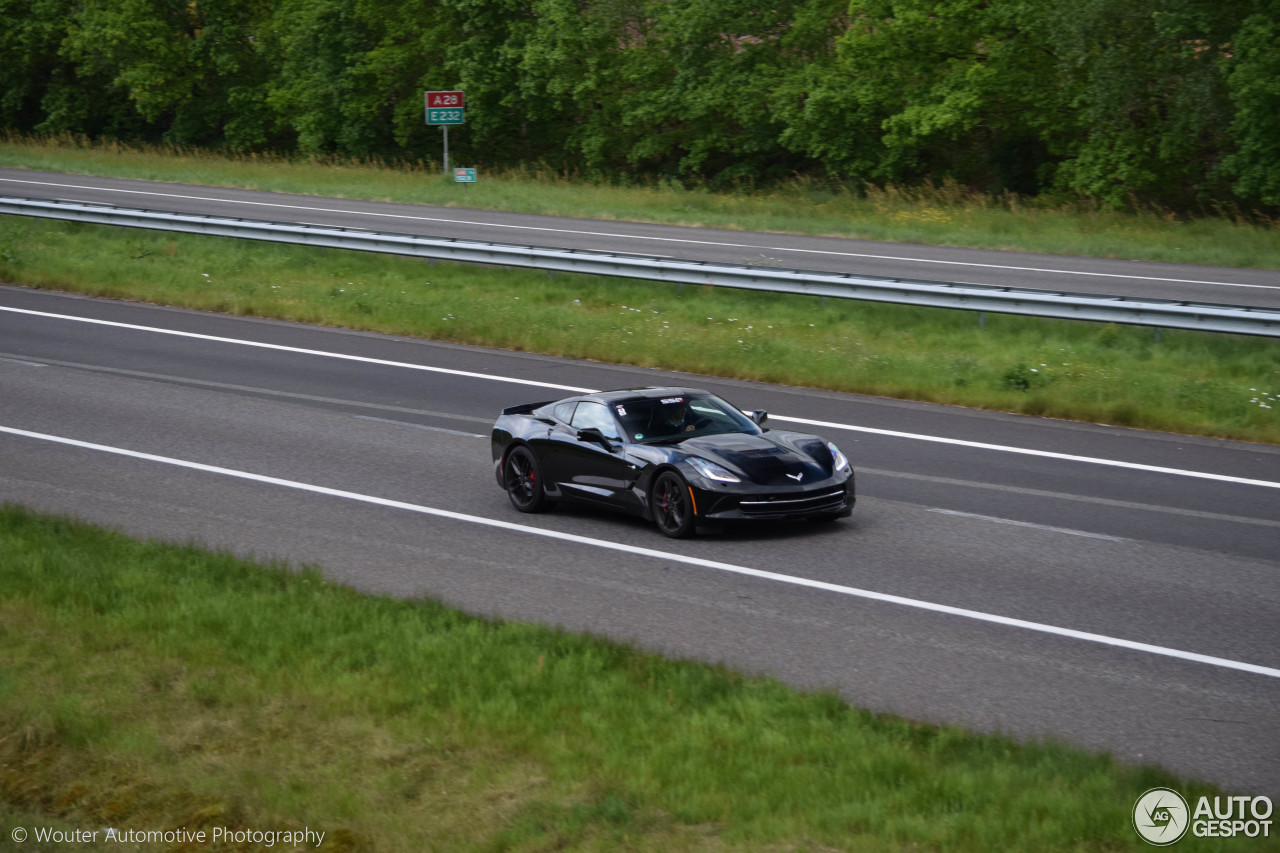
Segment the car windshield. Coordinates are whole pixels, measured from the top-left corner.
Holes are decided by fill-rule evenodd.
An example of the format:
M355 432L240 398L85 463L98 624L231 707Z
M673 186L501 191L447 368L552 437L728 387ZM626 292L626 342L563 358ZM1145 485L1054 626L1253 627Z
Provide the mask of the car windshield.
M740 411L725 401L710 395L680 395L664 398L639 398L611 404L628 440L637 443L651 443L682 440L690 437L730 433L759 434L760 428Z

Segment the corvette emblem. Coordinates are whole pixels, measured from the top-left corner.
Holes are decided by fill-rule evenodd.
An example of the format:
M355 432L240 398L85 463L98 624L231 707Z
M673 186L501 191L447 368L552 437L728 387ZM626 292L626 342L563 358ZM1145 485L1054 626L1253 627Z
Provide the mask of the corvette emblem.
M802 481L803 473L797 473L795 474L786 474L787 477L792 478L798 482Z

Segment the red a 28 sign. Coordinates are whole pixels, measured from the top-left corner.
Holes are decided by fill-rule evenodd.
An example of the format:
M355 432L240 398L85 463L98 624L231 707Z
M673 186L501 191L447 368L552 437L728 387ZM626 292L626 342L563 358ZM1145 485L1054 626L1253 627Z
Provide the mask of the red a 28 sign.
M426 91L426 106L428 109L435 108L461 108L465 106L463 91Z

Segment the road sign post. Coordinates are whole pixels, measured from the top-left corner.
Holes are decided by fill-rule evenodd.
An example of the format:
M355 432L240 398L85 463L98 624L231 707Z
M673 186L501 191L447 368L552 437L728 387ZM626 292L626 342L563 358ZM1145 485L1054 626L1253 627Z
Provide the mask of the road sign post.
M449 175L448 134L448 126L464 124L465 117L465 93L460 90L449 90L445 91L426 91L424 97L427 126L441 126L443 138L443 165L445 174Z

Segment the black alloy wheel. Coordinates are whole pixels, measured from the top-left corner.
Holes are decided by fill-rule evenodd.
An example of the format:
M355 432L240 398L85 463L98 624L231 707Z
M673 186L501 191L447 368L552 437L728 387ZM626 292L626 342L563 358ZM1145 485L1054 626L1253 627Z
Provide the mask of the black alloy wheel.
M652 490L652 514L661 533L672 538L684 538L690 536L694 531L696 520L688 488L682 477L672 471L666 471L659 476Z
M552 505L543 491L541 473L534 454L526 447L520 446L509 451L504 464L504 484L511 502L515 508L521 512L530 513L540 512Z

